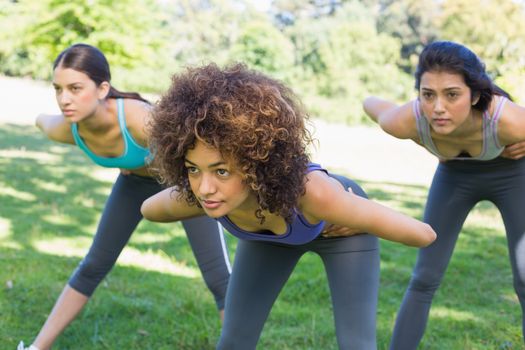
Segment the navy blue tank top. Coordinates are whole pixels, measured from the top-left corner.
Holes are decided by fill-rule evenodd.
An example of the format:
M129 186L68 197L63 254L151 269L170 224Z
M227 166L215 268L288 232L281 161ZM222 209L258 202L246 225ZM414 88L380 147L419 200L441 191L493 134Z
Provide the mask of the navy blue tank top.
M324 228L326 222L322 221L316 224L310 224L302 214L296 210L296 212L291 223L287 224L287 231L283 234L277 235L269 231L257 232L250 232L242 229L237 226L226 216L221 217L217 219L229 232L240 239L275 242L293 245L298 245L305 244L313 240L319 236ZM323 171L327 173L327 171L318 164L310 163L307 169L307 173L314 171Z

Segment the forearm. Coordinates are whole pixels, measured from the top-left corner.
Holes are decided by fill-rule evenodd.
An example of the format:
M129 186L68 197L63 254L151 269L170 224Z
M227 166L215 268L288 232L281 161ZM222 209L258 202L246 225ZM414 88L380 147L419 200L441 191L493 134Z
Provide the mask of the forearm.
M369 224L369 231L381 238L404 244L409 246L420 247L425 247L432 243L436 238L436 234L431 226L418 220L377 203L369 201L370 211L370 215L367 219L367 224Z
M191 218L203 215L204 213L202 209L196 206L191 206L187 204L184 198L180 198L178 192L172 187L164 190L145 200L141 207L141 212L145 219L155 222L172 222Z
M355 196L346 198L348 205L342 203L341 208L339 213L335 212L333 218L330 222L362 230L384 239L404 244L409 246L422 247L429 245L435 240L436 235L433 229L427 224L375 202ZM352 213L351 217L347 213Z

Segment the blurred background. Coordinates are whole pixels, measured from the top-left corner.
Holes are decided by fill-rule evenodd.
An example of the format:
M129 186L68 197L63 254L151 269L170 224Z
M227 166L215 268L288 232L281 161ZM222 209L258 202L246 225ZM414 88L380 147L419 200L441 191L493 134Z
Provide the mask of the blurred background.
M189 65L198 65L212 61L221 64L239 60L289 83L301 97L312 114L326 121L356 124L368 122L360 109L363 96L374 94L402 101L414 95L412 74L419 54L425 44L436 39L457 41L468 46L483 59L496 82L510 92L519 102L525 95L520 83L525 77L525 2L519 0L213 0L0 0L0 74L50 80L52 62L59 52L73 43L83 42L97 46L108 56L113 74L113 83L118 89L157 93L167 88L171 75Z
M59 52L73 43L83 42L100 47L110 62L114 86L120 90L141 92L154 101L169 86L171 75L189 66L215 62L220 65L240 61L286 82L301 98L311 115L318 143L312 158L329 169L358 180L372 199L420 219L437 159L411 141L394 139L367 120L361 108L362 99L370 93L401 102L415 97L412 75L421 49L432 40L452 40L465 44L482 58L494 80L520 103L525 102L525 92L520 82L525 81L525 0L91 0L0 0L0 217L0 342L2 349L14 349L19 340L31 341L44 321L65 281L88 249L103 206L118 169L104 169L89 162L78 148L51 142L33 126L37 113L59 113L50 81L53 61ZM204 285L180 224L141 223L114 268L79 318L56 343L55 349L213 349L221 328L212 301ZM504 227L497 209L490 202L479 203L467 219L443 284L435 298L422 349L523 350L520 307L512 287ZM261 349L336 349L330 297L322 265L316 255L307 254L298 266L273 309L260 341ZM378 349L386 350L397 310L411 273L417 250L382 240L381 255L381 287L378 312ZM228 244L233 258L236 240L228 235Z

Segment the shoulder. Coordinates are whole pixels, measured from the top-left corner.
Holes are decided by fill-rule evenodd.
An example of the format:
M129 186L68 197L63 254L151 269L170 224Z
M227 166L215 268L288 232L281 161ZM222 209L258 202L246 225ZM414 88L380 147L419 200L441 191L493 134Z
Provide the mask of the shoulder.
M318 213L320 208L328 209L333 203L337 201L337 196L346 192L342 185L336 180L330 177L324 171L312 171L305 176L305 193L299 200L299 210L308 218L309 215L316 218L319 217Z
M498 125L498 136L502 145L506 145L525 140L525 108L507 99L503 105L502 104ZM492 113L490 114L498 113L498 111L494 111L499 105L496 100L491 103Z

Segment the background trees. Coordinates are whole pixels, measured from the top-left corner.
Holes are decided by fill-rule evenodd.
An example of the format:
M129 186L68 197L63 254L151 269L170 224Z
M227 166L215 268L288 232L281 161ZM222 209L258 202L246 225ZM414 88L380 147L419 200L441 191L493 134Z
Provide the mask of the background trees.
M525 72L525 18L523 1L505 0L467 0L458 2L447 0L277 0L271 1L239 0L75 0L0 0L0 74L49 80L53 58L64 48L73 43L84 42L101 47L110 61L114 77L113 82L118 88L160 93L168 86L171 74L189 65L196 65L214 61L221 65L234 61L240 61L290 83L301 96L314 115L328 120L353 123L363 121L360 102L365 95L372 93L402 100L414 94L411 76L419 53L426 44L434 40L445 39L464 43L482 57L495 80L519 100L525 97L521 87Z

